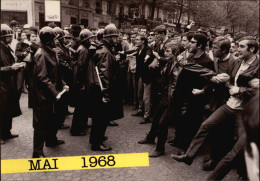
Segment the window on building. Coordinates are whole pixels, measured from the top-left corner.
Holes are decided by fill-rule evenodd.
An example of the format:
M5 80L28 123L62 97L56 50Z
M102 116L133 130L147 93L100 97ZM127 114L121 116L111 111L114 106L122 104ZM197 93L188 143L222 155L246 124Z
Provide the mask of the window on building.
M71 5L76 6L79 0L69 0L69 5Z
M110 15L111 15L111 7L112 3L108 2L107 3L107 14Z
M96 4L96 13L98 14L102 14L102 1L97 1Z
M88 26L88 19L81 19L81 23L79 24L84 25L84 28L87 28Z
M82 6L86 8L90 7L90 3L88 1L84 0L83 1L83 2Z
M69 24L77 24L77 18L73 17L72 16L70 21L71 23Z
M27 20L27 13L26 11L22 12L12 11L7 11L1 10L1 23L3 24L7 24L9 25L12 20L16 20L17 21L19 25L23 25L28 23Z

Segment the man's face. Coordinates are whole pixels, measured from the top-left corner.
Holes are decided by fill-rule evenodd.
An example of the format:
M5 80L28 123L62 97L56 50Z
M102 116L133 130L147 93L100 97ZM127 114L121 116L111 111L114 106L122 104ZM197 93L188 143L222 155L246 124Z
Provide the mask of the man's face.
M183 47L185 50L189 48L189 39L188 41L187 36L183 36L182 39L181 43Z
M148 43L150 43L154 41L155 37L155 36L154 32L150 32L148 38Z
M157 44L160 40L160 33L159 35L157 31L155 34L155 40Z
M30 34L30 42L35 43L36 43L37 39L37 36L34 34Z
M144 35L146 35L146 29L140 29L140 33Z
M22 33L21 36L22 41L23 40L27 39L26 33Z
M12 36L9 36L5 37L5 40L6 44L10 44L12 41L13 37Z
M190 53L194 53L195 54L196 53L198 49L197 44L197 40L196 40L193 38L192 38L189 44L189 51Z
M221 51L220 44L219 42L213 42L212 50L213 52L214 57L220 58L221 56L222 58L223 52Z
M177 36L176 39L178 42L181 42L181 36Z
M114 44L118 43L118 36L113 36L112 35L111 40Z
M125 42L127 42L127 36L124 36L122 40Z
M230 52L231 53L233 53L237 51L237 47L235 43L231 43Z
M67 45L71 43L72 39L70 36L65 36L63 39L64 45Z
M168 46L165 50L165 55L166 59L170 59L173 58L174 55L172 53L172 49L169 47Z
M247 46L248 40L243 40L239 42L238 51L238 58L247 60L250 55L252 54L248 49L248 44Z
M137 36L135 40L135 44L137 47L141 47L142 43L141 38L140 36Z
M132 43L135 43L136 35L134 33L133 36L132 34L130 38Z

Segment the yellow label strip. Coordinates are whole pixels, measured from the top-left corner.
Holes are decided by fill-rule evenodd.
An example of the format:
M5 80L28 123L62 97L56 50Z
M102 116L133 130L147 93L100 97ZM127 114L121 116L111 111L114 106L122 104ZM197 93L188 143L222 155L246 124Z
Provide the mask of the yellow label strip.
M23 159L1 160L1 174L12 173L35 172L54 171L74 170L93 169L108 168L131 167L138 167L149 166L149 160L148 153L131 153L127 154L118 154L96 155L73 156L69 157L55 157L41 158Z

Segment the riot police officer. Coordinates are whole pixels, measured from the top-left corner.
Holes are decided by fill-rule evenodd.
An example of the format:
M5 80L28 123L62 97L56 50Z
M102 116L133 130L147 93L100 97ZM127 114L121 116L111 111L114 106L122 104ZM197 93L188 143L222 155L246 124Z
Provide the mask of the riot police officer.
M52 28L48 27L44 27L40 30L39 34L42 45L37 51L34 56L35 64L33 70L33 94L34 98L33 109L33 126L34 130L33 151L33 157L36 158L40 157L44 157L43 150L44 142L47 147L52 147L66 143L62 140L58 140L56 136L58 129L58 122L55 116L54 110L54 106L55 102L59 100L64 92L68 91L69 87L64 84L60 75L59 63L56 57L56 52L52 49L55 48L55 41L58 37Z
M91 68L96 73L98 80L99 87L94 86L90 89L89 94L93 102L91 115L92 117L92 126L90 138L91 150L96 151L108 151L112 149L111 147L103 144L105 132L109 121L119 119L123 117L123 113L122 98L120 89L119 70L119 64L115 56L116 55L115 46L118 40L119 33L117 28L112 24L110 24L105 27L103 37L103 43L102 47L98 48L96 51L95 59L97 67L95 69ZM97 85L97 79L89 80L88 81L94 82L94 85Z
M25 65L21 63L15 63L14 53L9 45L12 41L13 33L12 29L6 24L1 24L1 32L0 36L1 40L1 44L0 49L1 49L0 68L0 127L1 145L6 140L17 137L19 135L11 134L12 122L12 118L20 115L21 111L19 105L18 93L17 88L16 79L17 71Z
M84 129L87 121L88 120L88 116L86 108L86 102L87 104L86 96L85 85L88 63L90 55L89 49L91 45L94 41L94 35L91 31L87 29L83 29L80 33L79 35L80 39L80 45L77 50L75 56L76 54L76 59L75 70L74 70L76 74L75 82L76 88L75 88L77 93L76 96L75 108L70 132L72 136L82 136L86 135L86 133Z

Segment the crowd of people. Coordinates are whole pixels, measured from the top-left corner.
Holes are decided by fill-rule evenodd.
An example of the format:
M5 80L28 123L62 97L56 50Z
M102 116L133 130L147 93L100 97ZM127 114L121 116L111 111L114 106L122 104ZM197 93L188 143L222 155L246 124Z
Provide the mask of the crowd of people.
M148 31L144 28L136 29L127 32L119 31L114 24L109 24L103 29L89 28L83 29L78 25L72 25L63 29L51 23L38 31L36 27L25 25L21 32L14 32L7 24L1 24L0 95L1 145L5 144L6 140L19 137L11 133L12 119L22 114L20 108L19 102L22 92L26 89L28 93L28 108L33 108L33 158L45 157L43 151L44 144L48 147L53 147L66 143L56 137L59 129L70 129L71 136L85 136L88 125L88 118L92 118L92 124L89 142L93 151L108 151L113 148L103 143L108 138L104 135L108 126L119 126L115 121L124 117L122 105L133 106L132 116L139 116L144 117L140 124L152 123L149 133L144 133L144 138L139 140L138 144L154 144L157 137L156 150L148 155L152 158L164 155L166 142L172 146L178 148L178 152L171 155L173 159L191 166L196 155L205 142L209 147L209 153L205 156L202 167L204 171L213 170L208 179L213 180L220 180L236 165L241 178L250 178L250 174L247 175L245 164L247 158L254 158L258 145L259 114L258 105L259 76L259 38L253 36L233 37L232 33L225 31L220 35L215 32L202 29L191 31L189 26L181 33L170 31L163 24ZM71 127L63 123L67 114L73 114ZM174 125L175 137L168 140L168 127ZM73 113L69 111L68 106L75 108Z

